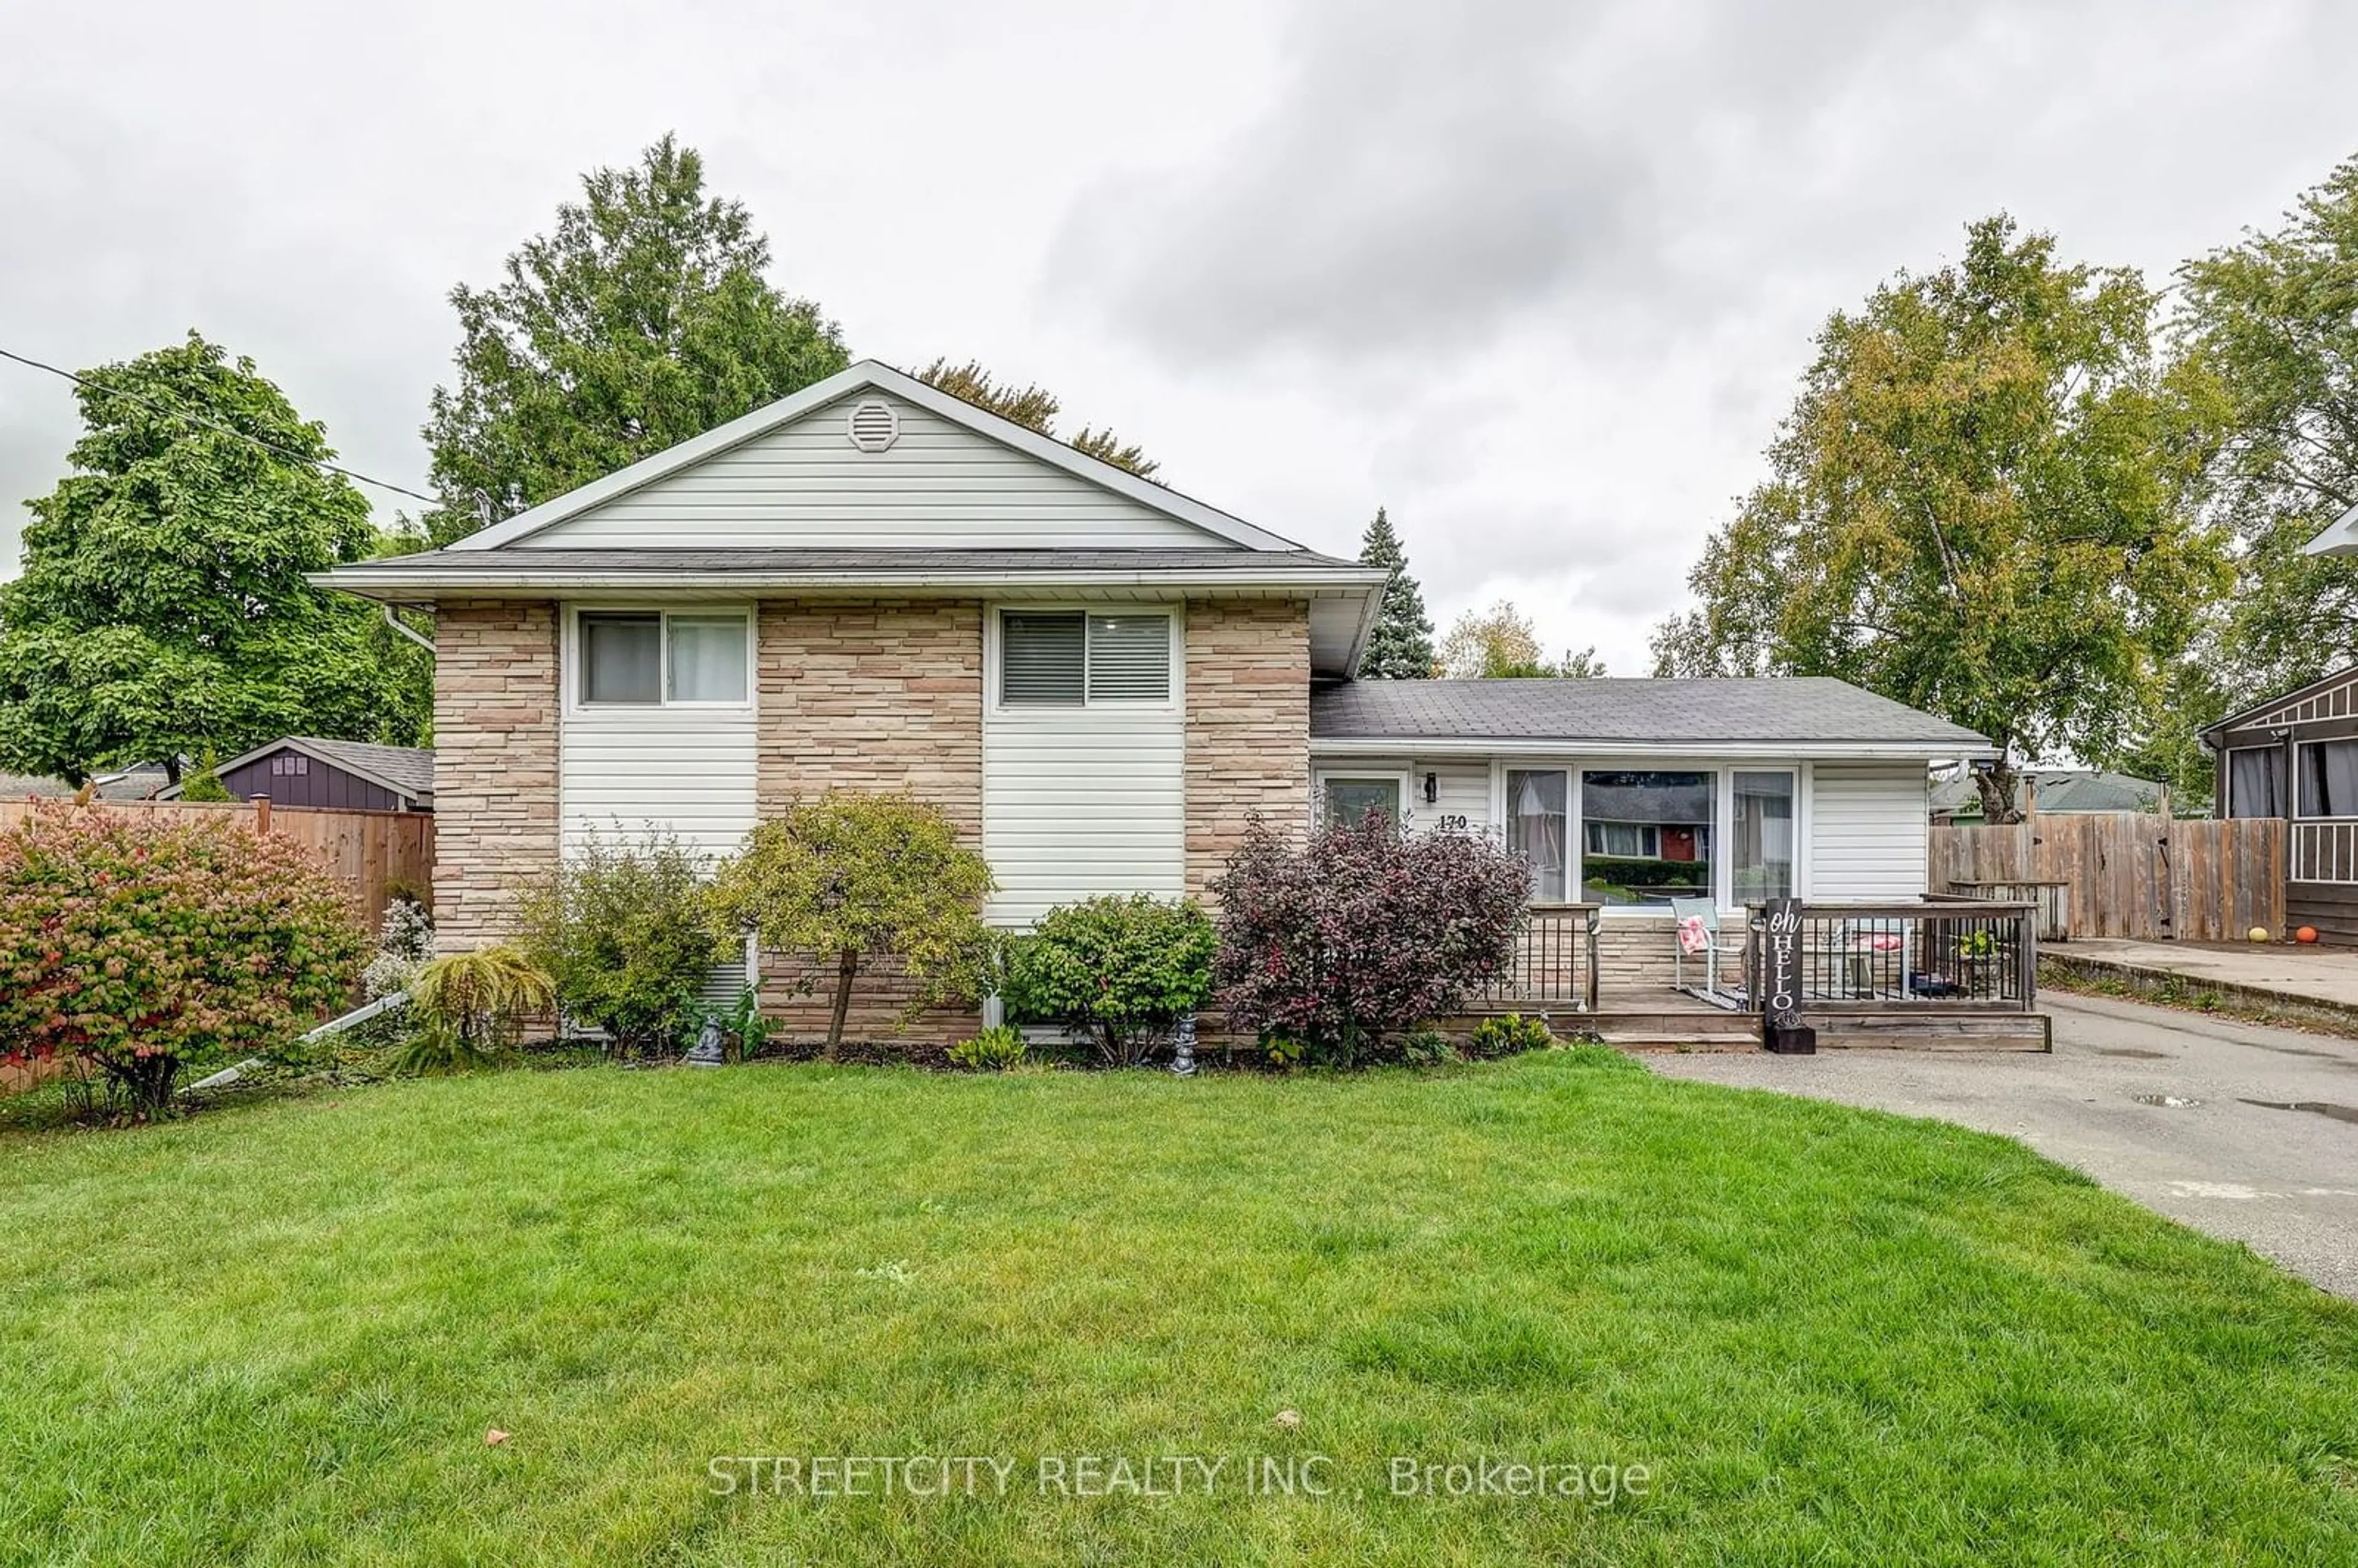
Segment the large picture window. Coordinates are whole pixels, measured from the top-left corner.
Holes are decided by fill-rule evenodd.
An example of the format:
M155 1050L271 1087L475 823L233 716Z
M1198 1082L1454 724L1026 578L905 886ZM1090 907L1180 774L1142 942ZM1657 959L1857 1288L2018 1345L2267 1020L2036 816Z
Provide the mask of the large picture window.
M1533 900L1541 903L1563 903L1567 882L1566 776L1563 771L1509 771L1506 781L1509 848L1523 855L1531 865Z
M2358 739L2302 743L2299 748L2299 814L2305 817L2358 817Z
M1001 615L1000 703L1003 707L1076 707L1111 703L1167 702L1171 696L1172 617L1161 610L1120 614L1007 611Z
M578 622L580 673L578 692L581 704L604 706L726 705L745 703L749 687L748 619L742 613L633 611L581 611Z
M1583 826L1581 900L1606 905L1660 905L1674 898L1715 896L1714 833L1719 775L1713 772L1610 770L1584 772L1581 775L1580 814Z
M2229 749L2228 757L2227 816L2234 817L2281 817L2287 815L2284 773L2284 752L2281 746Z

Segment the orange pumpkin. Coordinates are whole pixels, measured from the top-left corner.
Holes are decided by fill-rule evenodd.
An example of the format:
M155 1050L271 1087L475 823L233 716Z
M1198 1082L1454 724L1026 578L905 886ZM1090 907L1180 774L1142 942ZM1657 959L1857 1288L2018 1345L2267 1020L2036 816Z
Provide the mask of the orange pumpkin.
M2304 925L2298 929L2295 935L2297 941L2303 944L2314 944L2319 941L2319 933L2313 926Z

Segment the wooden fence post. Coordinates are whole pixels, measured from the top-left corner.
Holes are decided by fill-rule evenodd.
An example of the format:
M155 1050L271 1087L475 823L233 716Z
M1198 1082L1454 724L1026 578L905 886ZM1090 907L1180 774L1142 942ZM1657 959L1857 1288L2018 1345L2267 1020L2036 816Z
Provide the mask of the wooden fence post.
M271 826L271 800L267 794L251 796L254 811L254 830L259 835L267 835Z

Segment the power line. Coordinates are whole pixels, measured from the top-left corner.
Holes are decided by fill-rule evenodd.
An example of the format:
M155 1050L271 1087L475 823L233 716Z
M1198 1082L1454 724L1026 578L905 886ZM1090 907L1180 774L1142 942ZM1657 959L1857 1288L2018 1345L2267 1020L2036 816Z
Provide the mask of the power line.
M436 497L371 477L324 460L312 458L228 425L189 411L162 405L131 392L89 379L70 371L0 348L0 357L59 377L82 387L124 399L167 416L179 418L249 442L283 458L312 466L361 483L370 485L438 506L443 503Z

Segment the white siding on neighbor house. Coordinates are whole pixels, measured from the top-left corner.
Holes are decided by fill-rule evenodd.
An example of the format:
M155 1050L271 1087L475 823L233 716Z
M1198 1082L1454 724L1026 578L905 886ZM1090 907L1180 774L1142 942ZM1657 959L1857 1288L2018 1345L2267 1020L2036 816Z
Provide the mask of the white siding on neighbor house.
M1928 774L1924 762L1822 762L1815 763L1811 804L1809 897L1828 901L1846 899L1915 899L1927 891Z
M847 439L847 418L853 406L881 395L862 391L521 539L515 549L596 546L1017 547L1239 546L915 406L888 398L900 415L900 437L884 452L862 452Z
M559 784L561 848L576 850L593 834L607 840L641 838L650 832L676 832L687 848L716 857L734 850L756 822L756 719L753 702L726 707L581 706L577 628L569 611L562 633Z
M1098 895L1142 892L1174 898L1184 892L1184 700L1179 631L1175 623L1168 703L1066 708L1000 707L998 700L998 614L986 616L986 698L983 723L983 847L998 886L985 911L991 925L1025 927L1053 906Z

